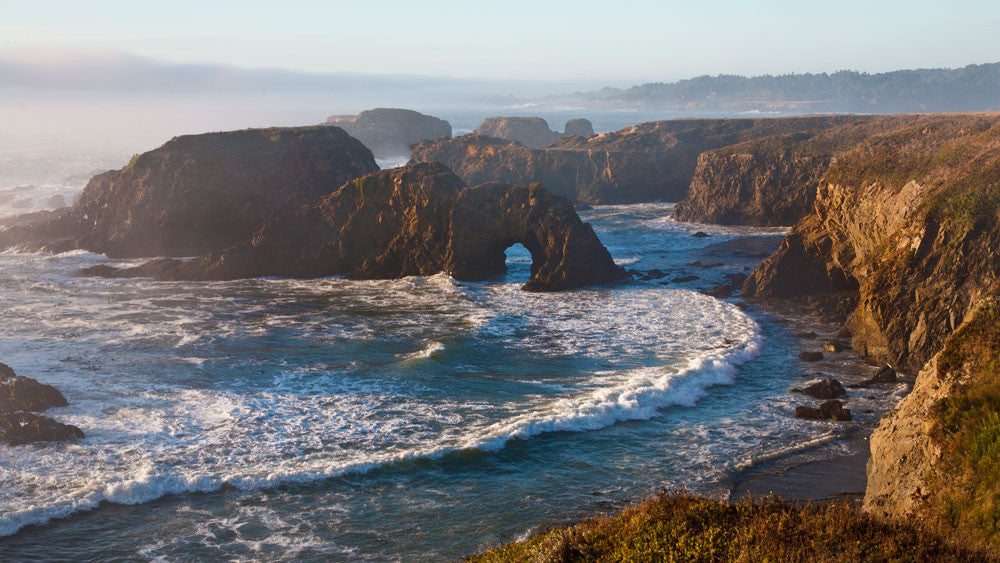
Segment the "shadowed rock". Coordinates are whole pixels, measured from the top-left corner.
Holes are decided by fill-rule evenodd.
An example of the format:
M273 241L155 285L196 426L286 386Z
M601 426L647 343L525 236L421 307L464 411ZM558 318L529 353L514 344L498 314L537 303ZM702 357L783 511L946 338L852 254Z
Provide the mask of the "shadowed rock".
M34 379L15 375L14 371L4 364L0 364L0 412L29 411L41 412L50 408L67 406L67 401L59 391L51 386L43 384Z
M325 123L343 128L353 137L359 140L378 157L409 156L409 145L425 139L450 138L452 134L452 127L448 121L411 110L392 108L377 108L364 111L355 116L345 116L337 115L328 117Z
M83 432L77 427L60 423L50 418L36 414L24 412L0 413L0 441L11 446L17 446L37 442L53 442L70 441L84 438Z
M53 387L30 378L19 376L7 365L0 363L0 442L12 446L16 446L34 442L51 441L66 441L85 437L83 432L74 426L62 424L44 416L25 411L43 411L51 408L67 406L67 402L61 393Z
M819 382L810 385L804 388L802 392L807 395L817 399L835 399L840 396L846 395L846 391L841 383L837 380L833 378L827 378Z
M231 246L249 237L267 218L315 201L352 178L378 169L369 150L338 127L315 127L259 129L176 137L159 148L135 157L125 168L93 177L73 207L50 215L39 215L32 224L18 224L0 232L0 248L19 247L57 252L84 249L117 257L192 256Z
M442 162L469 184L497 181L517 185L539 182L555 193L590 204L629 203L660 200L679 201L687 194L700 154L706 151L757 138L803 131L816 131L860 119L852 116L818 116L762 119L682 119L643 123L615 132L589 136L563 136L550 145L543 145L541 140L521 143L505 139L511 135L492 126L479 128L476 135L467 135L448 140L423 141L410 148L413 162ZM548 130L547 124L532 121L535 128Z
M186 262L159 260L126 270L103 269L89 273L119 277L151 276L166 280L217 280L275 276L303 278L342 275L357 279L380 279L447 272L456 279L470 281L487 279L506 272L504 249L521 242L532 254L531 277L523 289L538 291L553 291L614 281L626 275L615 264L588 224L581 222L569 200L554 195L538 185L515 187L499 184L488 184L469 188L442 164L425 163L379 172L353 180L317 203L267 221L251 238L235 246Z
M843 408L843 402L836 400L830 400L823 403L817 408L805 406L797 406L795 410L795 418L818 420L851 421L852 417L850 410Z

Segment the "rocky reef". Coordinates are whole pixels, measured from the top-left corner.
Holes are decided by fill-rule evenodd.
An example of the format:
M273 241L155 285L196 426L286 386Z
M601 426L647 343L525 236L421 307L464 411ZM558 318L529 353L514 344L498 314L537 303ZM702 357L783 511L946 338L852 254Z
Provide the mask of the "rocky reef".
M440 163L422 163L371 174L352 180L319 202L268 220L258 231L239 244L189 261L159 260L125 271L103 267L82 273L117 277L150 276L166 280L217 280L269 276L298 277L303 278L342 275L358 279L394 278L445 272L460 280L472 281L490 278L505 272L505 248L520 242L532 253L531 277L523 288L536 291L554 291L614 281L626 275L615 264L588 224L581 222L570 202L538 185L515 187L494 183L470 187Z
M937 520L949 511L952 526L997 537L980 521L967 517L976 502L1000 507L1000 491L982 480L994 470L1000 477L1000 460L958 470L968 453L961 445L1000 452L1000 432L992 432L1000 399L1000 387L995 387L998 362L992 361L1000 344L993 301L1000 292L1000 115L992 114L926 116L904 128L876 136L839 155L822 177L813 210L796 225L777 251L752 273L744 285L745 297L849 296L850 313L845 327L851 334L853 348L865 358L918 374L914 391L882 421L873 435L865 504L868 511L897 516L923 514ZM955 500L971 490L981 493L979 499L962 504ZM970 331L978 336L975 345L961 346ZM980 416L967 417L971 404L980 404ZM968 391L977 380L979 392Z
M394 108L377 108L363 111L355 116L334 115L327 118L326 124L342 128L369 148L376 157L383 158L409 155L409 146L424 139L451 138L452 128L448 121L411 110Z
M15 446L36 442L55 441L67 441L83 438L83 432L77 427L60 423L47 417L35 413L51 408L67 406L67 401L57 389L30 378L19 376L7 365L0 363L0 443Z
M412 162L441 162L456 172L466 183L473 184L496 181L517 185L539 182L557 194L588 204L606 204L657 201L679 201L687 195L700 153L757 138L806 132L816 132L862 119L851 116L820 116L761 119L682 119L644 123L615 132L586 137L566 135L547 148L534 148L518 142L485 135L468 135L446 140L423 141L411 147Z
M589 136L594 135L593 126L589 120L579 118L566 121L565 132L561 134L550 129L548 122L540 117L492 117L484 120L473 133L477 135L516 141L526 146L534 148L544 148L550 146L563 136Z
M0 232L0 248L20 247L30 250L64 251L82 249L117 257L192 256L231 246L249 237L268 217L302 206L328 194L348 180L378 169L371 152L339 127L316 126L312 127L245 130L176 137L157 149L138 155L121 170L106 172L91 179L75 205L32 222L11 221L12 226Z

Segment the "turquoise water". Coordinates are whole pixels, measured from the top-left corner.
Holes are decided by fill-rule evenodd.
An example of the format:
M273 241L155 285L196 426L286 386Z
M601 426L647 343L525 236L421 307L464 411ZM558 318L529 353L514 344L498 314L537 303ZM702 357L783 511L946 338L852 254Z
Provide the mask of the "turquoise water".
M61 559L432 560L456 558L558 523L609 509L664 487L724 495L734 475L777 451L834 435L834 425L794 420L788 388L802 379L797 345L780 324L694 291L759 262L759 249L777 246L783 231L683 225L670 221L670 203L599 207L583 213L619 263L629 268L671 270L665 280L694 273L702 278L688 284L636 282L555 294L531 294L518 289L528 277L531 257L520 246L508 249L508 275L486 283L459 283L443 275L387 281L261 279L220 283L168 283L78 278L72 272L107 259L87 254L0 254L0 359L20 372L60 387L72 405L50 414L83 429L88 437L78 443L0 449L0 559ZM738 238L753 241L757 253L719 245ZM726 262L722 267L701 269L685 265L695 260Z

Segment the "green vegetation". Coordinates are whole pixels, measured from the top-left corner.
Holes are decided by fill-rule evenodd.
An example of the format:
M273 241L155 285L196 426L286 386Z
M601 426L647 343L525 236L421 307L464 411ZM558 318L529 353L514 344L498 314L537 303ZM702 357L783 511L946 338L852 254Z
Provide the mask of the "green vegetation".
M504 545L469 559L476 562L579 561L636 562L663 561L961 561L990 560L989 554L956 545L944 537L930 533L910 523L889 523L876 520L845 503L795 505L775 499L749 500L732 503L681 494L663 494L610 518L599 518L536 535L522 542Z
M958 390L936 404L935 437L942 447L943 456L938 468L933 490L927 502L928 515L944 529L955 529L974 538L985 540L1000 548L1000 437L1000 303L994 302L979 311L974 319L950 338L938 361L938 373L943 377L965 377Z

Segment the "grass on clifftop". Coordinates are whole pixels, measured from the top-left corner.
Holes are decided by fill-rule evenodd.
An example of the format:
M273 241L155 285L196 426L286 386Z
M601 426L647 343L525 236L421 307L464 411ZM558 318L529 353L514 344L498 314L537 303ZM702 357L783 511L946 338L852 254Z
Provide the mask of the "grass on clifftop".
M972 320L950 338L938 360L938 373L943 377L963 377L963 383L956 391L936 405L937 418L935 436L942 447L942 458L932 482L934 486L927 501L928 514L945 529L954 529L1000 548L1000 303L994 301L980 310Z
M508 544L468 559L477 562L543 562L600 561L614 562L687 561L963 561L989 560L986 556L951 544L939 537L907 524L879 522L844 503L800 506L773 499L752 500L730 503L682 494L662 494L610 518L599 518L536 535L522 542Z

